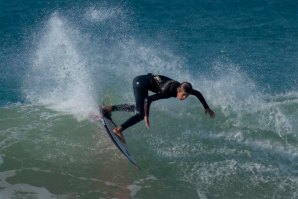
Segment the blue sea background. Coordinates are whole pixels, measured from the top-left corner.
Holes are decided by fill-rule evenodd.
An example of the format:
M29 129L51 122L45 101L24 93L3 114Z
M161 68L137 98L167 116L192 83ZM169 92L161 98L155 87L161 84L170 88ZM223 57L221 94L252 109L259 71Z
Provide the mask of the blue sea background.
M298 0L225 1L221 0L125 1L78 1L62 0L44 1L40 0L16 1L0 0L0 198L151 198L243 199L247 198L290 199L298 198L298 20ZM134 103L131 81L134 77L151 72L168 76L179 81L190 81L205 97L209 105L216 113L215 120L205 116L203 108L196 98L191 97L182 103L174 98L152 103L150 116L151 128L146 129L143 121L125 131L128 148L143 170L137 171L115 147L100 125L94 118L98 113L97 106L103 102L107 104ZM128 113L114 112L113 117L119 125L129 117Z

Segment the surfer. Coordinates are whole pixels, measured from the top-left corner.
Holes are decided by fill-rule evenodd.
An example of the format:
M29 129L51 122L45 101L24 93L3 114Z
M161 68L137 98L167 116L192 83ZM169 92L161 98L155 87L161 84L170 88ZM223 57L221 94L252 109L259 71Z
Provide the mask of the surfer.
M119 126L113 129L113 131L121 140L125 142L123 135L123 131L129 127L139 122L144 119L147 129L150 126L149 121L149 112L150 106L153 101L174 97L180 100L184 100L190 95L196 96L205 108L205 114L208 114L211 118L215 118L215 114L209 107L201 92L198 91L192 88L192 85L188 82L179 82L162 75L154 75L150 73L146 75L137 76L133 81L133 85L135 100L135 105L130 105L126 104L107 106L102 107L104 114L110 117L112 111L122 111L135 112L135 114L122 124ZM149 90L155 94L148 96Z

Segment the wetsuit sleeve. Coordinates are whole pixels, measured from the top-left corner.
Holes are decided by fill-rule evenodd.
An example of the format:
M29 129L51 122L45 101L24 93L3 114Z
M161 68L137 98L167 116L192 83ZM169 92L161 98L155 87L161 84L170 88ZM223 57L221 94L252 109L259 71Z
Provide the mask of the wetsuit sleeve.
M201 93L202 92L200 92L196 90L191 90L193 91L189 94L196 96L200 101L206 110L207 109L209 108L209 107L205 99Z
M145 99L144 110L145 116L149 117L149 112L150 106L152 102L160 99L164 99L169 98L169 96L163 93L159 93L152 95Z

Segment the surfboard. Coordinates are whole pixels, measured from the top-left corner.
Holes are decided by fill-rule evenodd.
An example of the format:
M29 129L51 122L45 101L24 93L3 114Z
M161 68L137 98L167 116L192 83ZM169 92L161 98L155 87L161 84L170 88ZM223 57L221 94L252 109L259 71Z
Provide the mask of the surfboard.
M104 115L101 109L101 107L99 107L100 117L99 119L104 127L106 132L109 136L113 142L116 146L122 153L136 168L140 170L140 168L132 156L129 152L126 144L120 140L120 139L114 132L113 134L113 129L117 126L113 120L111 119L113 118Z

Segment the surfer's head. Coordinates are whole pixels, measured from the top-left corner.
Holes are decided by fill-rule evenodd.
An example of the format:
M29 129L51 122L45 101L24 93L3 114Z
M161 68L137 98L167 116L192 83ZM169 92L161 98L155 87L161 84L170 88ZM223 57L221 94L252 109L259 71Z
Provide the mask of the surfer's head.
M193 90L192 85L188 82L182 82L178 88L177 89L177 96L176 96L179 100L183 100L187 98L192 91Z

